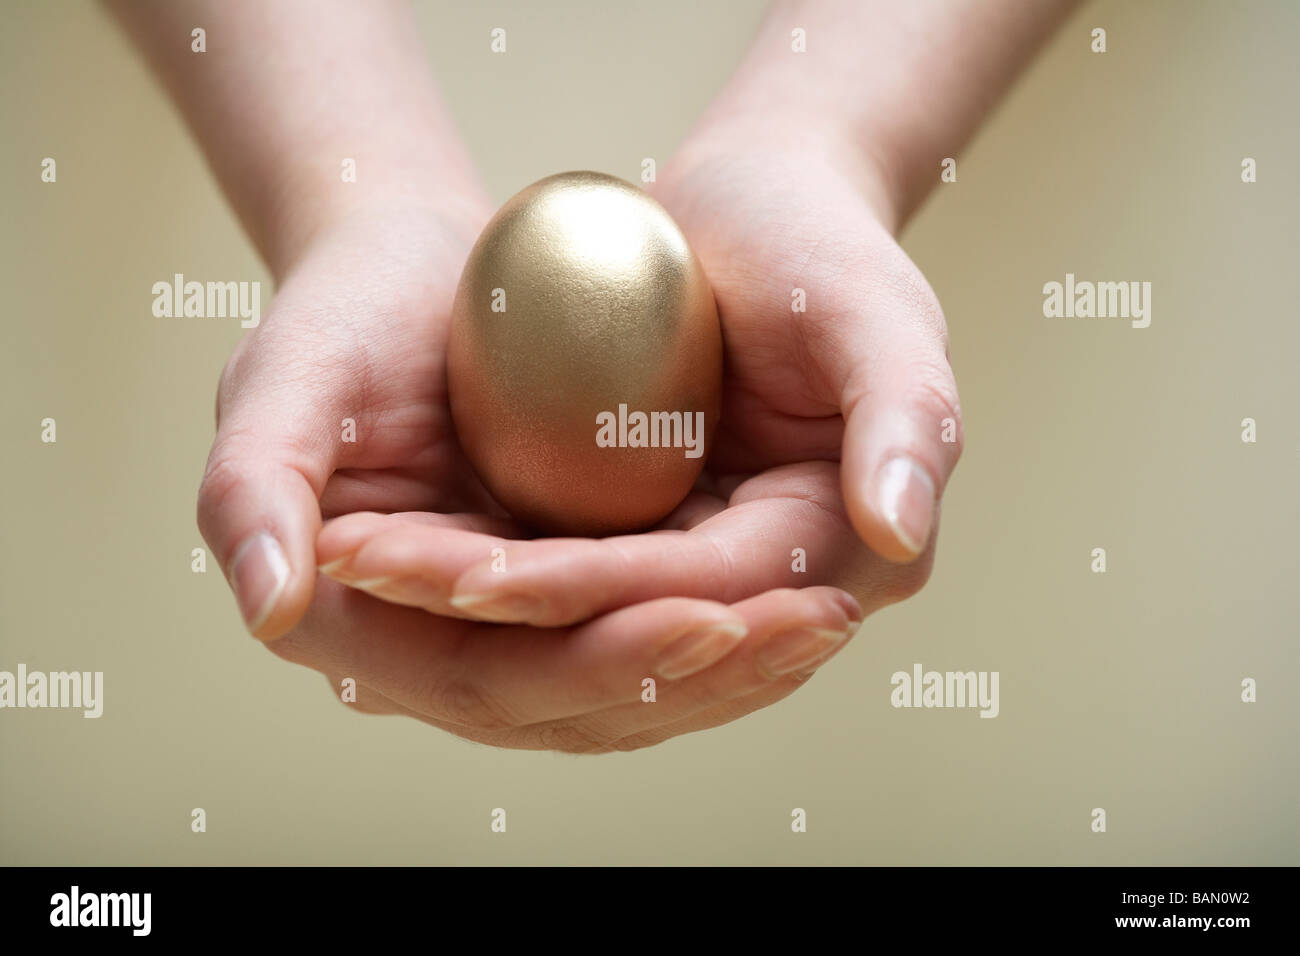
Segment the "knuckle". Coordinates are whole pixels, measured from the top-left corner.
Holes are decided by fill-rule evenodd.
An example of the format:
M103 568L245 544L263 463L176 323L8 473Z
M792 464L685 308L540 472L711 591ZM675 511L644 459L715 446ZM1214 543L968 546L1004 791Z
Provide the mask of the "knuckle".
M227 360L218 378L217 387L217 399L219 404L223 404L228 398L234 389L239 376L239 369L242 363L241 358L244 350L238 345Z
M673 706L687 712L700 712L716 706L733 696L737 691L739 681L743 682L745 678L738 678L732 670L725 666L713 665L685 679L675 682L663 693L670 694ZM734 655L747 653L751 636L730 652Z
M358 713L368 715L390 715L394 712L391 707L387 706L380 697L358 682L355 687L355 700L345 700L342 694L342 679L334 676L325 675L332 696L346 709Z
M593 729L579 724L566 722L546 725L537 729L537 741L542 749L572 754L593 754L609 752L611 742L609 738Z
M948 331L945 317L936 293L915 265L908 259L904 258L883 270L881 279L888 298L904 314L911 316L946 349L948 344Z
M230 404L232 396L237 393L243 367L246 363L243 357L247 354L248 343L252 337L245 337L239 342L227 360L218 378L215 396L215 418L218 429L221 422L223 409Z
M911 564L895 566L893 572L882 583L881 599L884 604L889 604L901 602L917 594L929 581L933 565L932 556L927 554Z
M619 738L608 745L610 750L618 752L630 752L657 745L667 738L660 732L642 731Z
M935 432L944 436L945 443L953 445L958 456L964 447L964 432L960 400L951 375L936 368L920 376L911 387L910 402L920 413Z
M223 510L226 502L248 477L248 469L243 459L219 444L212 452L199 487L197 506L199 529L209 544L213 543L212 531L216 524L216 518Z
M267 651L286 662L303 666L311 666L313 658L305 649L306 645L299 637L302 625L276 640L260 642Z
M464 678L458 678L441 685L431 692L430 697L434 702L436 711L444 716L450 722L477 730L504 730L516 727L520 723L503 703L474 681Z

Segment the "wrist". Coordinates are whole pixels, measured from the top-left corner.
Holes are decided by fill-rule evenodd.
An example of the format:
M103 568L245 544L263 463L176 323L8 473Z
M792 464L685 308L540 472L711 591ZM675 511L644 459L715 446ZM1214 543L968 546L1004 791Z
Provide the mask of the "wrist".
M902 226L909 199L885 152L860 135L851 123L828 113L792 108L772 103L762 110L748 108L733 100L730 104L721 98L691 132L673 159L682 170L722 162L737 155L795 157L809 166L832 170L852 184L874 212L879 222L893 235Z
M491 202L463 152L430 150L423 154L413 153L408 145L404 152L387 152L368 147L361 156L342 155L336 163L284 168L271 182L262 224L249 224L273 274L279 278L303 257L320 236L359 221L391 219L395 224L416 217L424 221L437 220L450 240L471 243L491 211ZM338 149L311 152L341 153ZM345 158L355 165L344 166Z

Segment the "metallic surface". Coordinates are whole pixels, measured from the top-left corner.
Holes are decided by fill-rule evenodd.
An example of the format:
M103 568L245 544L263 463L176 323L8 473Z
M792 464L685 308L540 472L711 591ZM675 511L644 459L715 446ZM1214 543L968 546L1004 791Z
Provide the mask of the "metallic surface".
M701 266L669 214L639 188L611 176L576 171L543 179L510 199L484 229L466 263L454 304L448 363L451 409L463 450L495 498L517 518L546 532L597 535L646 527L668 514L688 493L702 467L719 414L722 365L721 333L714 298ZM705 455L689 459L682 448L598 447L597 414L617 411L621 403L630 410L705 413Z

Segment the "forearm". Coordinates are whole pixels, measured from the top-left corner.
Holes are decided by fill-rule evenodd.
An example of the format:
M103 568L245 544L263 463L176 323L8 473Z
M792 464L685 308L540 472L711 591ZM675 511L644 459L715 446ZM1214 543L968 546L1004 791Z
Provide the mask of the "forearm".
M376 0L364 3L328 0L106 0L162 80L196 136L226 194L272 271L279 275L326 222L354 207L379 201L468 203L477 187L470 164L432 79L410 12L401 0ZM191 51L191 31L199 26L206 31L206 53ZM355 181L344 181L344 160L355 161Z
M702 123L734 122L740 116L784 136L821 135L828 129L861 154L880 173L892 228L902 224L938 180L941 160L956 155L1022 68L1073 7L1076 0L778 0L772 6L749 53ZM793 30L805 30L806 53L792 51Z

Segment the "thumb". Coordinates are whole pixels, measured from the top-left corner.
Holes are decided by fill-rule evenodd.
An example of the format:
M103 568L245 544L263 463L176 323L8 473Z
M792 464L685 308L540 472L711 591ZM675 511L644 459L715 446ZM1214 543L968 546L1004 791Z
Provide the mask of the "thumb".
M271 380L267 362L256 363L263 369L241 380L228 369L218 394L218 429L198 495L198 523L202 534L225 572L248 630L263 641L279 637L296 625L312 600L316 575L315 540L321 525L319 498L334 467L337 451L329 410L332 406L316 388Z
M963 438L960 404L948 353L947 329L938 301L916 267L898 250L899 262L858 296L854 318L835 331L841 357L837 382L845 427L841 466L846 505L854 528L872 550L891 561L909 562L925 551L933 534L941 496L960 455Z

